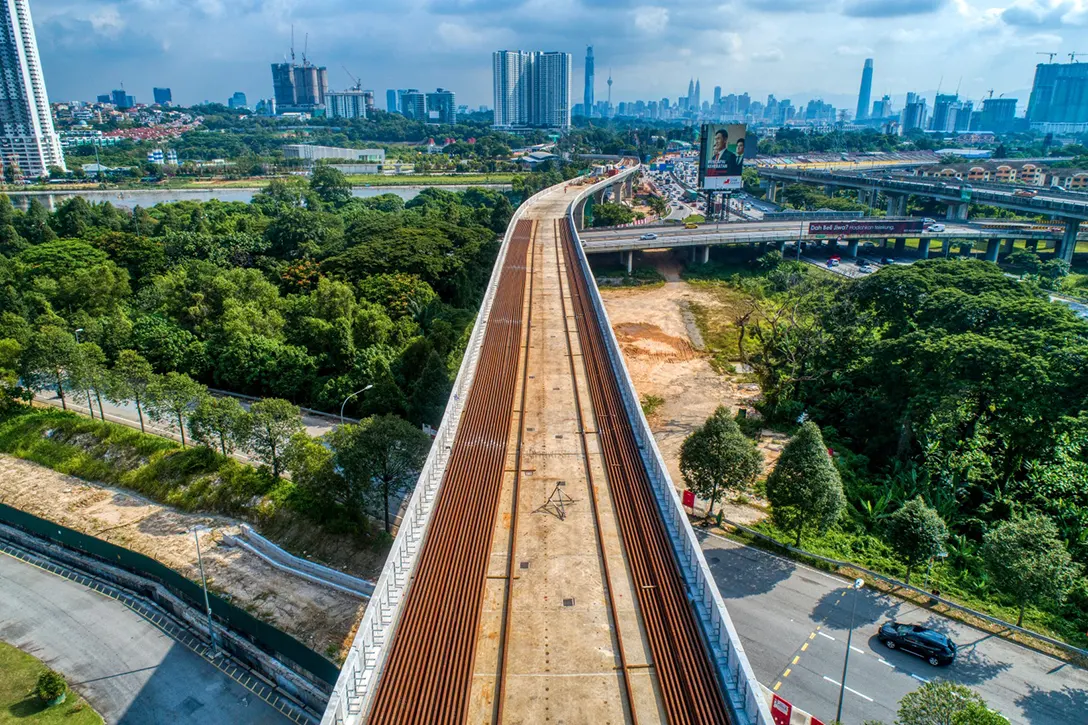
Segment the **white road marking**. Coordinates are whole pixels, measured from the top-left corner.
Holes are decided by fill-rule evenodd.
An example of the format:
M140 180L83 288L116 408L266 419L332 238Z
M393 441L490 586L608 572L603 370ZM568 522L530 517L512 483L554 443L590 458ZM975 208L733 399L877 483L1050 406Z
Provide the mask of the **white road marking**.
M874 702L873 698L867 696L853 689L848 686L847 685L844 689L870 702ZM840 682L836 681L829 677L825 676L824 675L823 679L829 682L838 687L842 686Z
M878 661L883 664L889 667L894 668L895 666L891 663L882 658L878 658Z
M912 673L910 676L915 679L923 683L927 683L930 681L918 675Z
M818 632L819 635L833 641L836 641L836 638L826 634L821 631L822 632Z
M852 646L850 648L851 650L861 654L865 654L865 651L856 647Z

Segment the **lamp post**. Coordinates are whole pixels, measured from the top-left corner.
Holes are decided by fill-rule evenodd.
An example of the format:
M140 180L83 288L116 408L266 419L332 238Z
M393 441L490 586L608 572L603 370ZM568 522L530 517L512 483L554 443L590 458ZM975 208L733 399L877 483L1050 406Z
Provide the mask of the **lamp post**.
M365 387L351 394L345 398L342 404L340 416L341 420L341 425L345 424L344 411L347 402L351 399L365 392L374 387L372 383Z
M858 592L864 585L864 581L858 577L853 584L853 588L854 592L852 610L845 657L837 709L836 722L841 722L844 693L845 693L848 665L857 604Z
M194 539L198 557L198 564L202 582L207 620L208 634L211 644L214 658L219 655L217 644L213 627L212 615L206 580L205 572L202 561L202 557L199 540L199 532L209 530L201 526L197 526L193 528Z

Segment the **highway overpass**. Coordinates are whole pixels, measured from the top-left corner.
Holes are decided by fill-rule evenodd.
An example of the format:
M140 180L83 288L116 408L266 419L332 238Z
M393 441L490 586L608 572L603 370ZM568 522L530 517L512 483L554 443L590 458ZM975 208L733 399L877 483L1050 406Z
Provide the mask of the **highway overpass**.
M578 238L574 217L586 199L612 186L623 189L638 169L636 165L595 185L565 183L541 192L519 208L509 226L441 426L322 721L324 725L367 723L508 723L581 722L771 725L770 713L647 424Z
M800 241L838 246L840 235L842 252L849 256L856 256L861 242L871 241L884 246L891 244L895 254L901 254L908 238L920 238L919 255L927 259L938 244L943 254L947 254L955 243L968 240L979 246L985 245L987 259L997 262L999 255L1011 253L1015 240L1027 240L1029 245L1057 247L1063 240L1063 235L1052 231L1023 229L998 229L969 224L947 223L943 232L926 232L810 234L811 222L772 222L707 223L692 231L683 227L658 226L584 231L580 235L586 254L620 253L629 273L633 266L633 252L646 250L689 248L695 261L708 261L710 246L740 246L756 244L782 249L786 244ZM858 221L918 223L918 219L903 218L884 218ZM643 239L649 234L655 235L655 239Z
M905 214L907 197L912 195L934 199L947 205L947 220L966 222L969 203L986 204L1030 215L1041 215L1064 221L1066 230L1058 254L1067 261L1071 261L1081 221L1088 220L1088 197L1082 194L1060 192L1052 188L1039 189L1035 197L1019 196L1016 189L974 188L967 182L951 183L947 181L898 177L887 174L843 173L764 168L759 168L760 177L769 182L768 197L775 202L781 185L791 183L804 183L824 186L831 190L846 188L858 190L859 198L875 201L874 194L881 193L888 199L888 214Z

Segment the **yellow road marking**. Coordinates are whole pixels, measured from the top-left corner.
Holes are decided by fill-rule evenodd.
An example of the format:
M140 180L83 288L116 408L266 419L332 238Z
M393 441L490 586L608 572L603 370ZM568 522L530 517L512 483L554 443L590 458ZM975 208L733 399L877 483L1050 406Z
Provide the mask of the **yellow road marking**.
M810 635L809 639L814 641L816 634L815 632L811 634Z
M781 686L783 682L779 681L778 681L773 688L773 691L777 692Z
M789 668L787 668L783 674L782 676L783 678L788 677L789 673L790 675L791 669Z
M797 657L796 655L792 662L792 665L796 665L798 663L799 659L799 654Z
M801 650L802 652L807 650L807 649L809 645L807 642L802 645Z

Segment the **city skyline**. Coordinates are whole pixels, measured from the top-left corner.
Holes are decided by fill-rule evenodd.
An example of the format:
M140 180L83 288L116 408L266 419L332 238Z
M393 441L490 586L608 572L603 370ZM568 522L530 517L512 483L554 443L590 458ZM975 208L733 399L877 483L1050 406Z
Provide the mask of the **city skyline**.
M771 93L801 101L820 97L837 106L850 107L847 96L857 99L857 68L865 57L875 57L879 70L873 93L899 100L910 90L933 94L944 78L945 88L960 85L962 97L979 99L991 88L1010 95L1030 88L1039 51L1069 52L1088 15L1083 0L836 0L816 9L808 2L753 0L696 8L671 0L636 6L590 7L588 0L568 0L557 5L531 0L464 0L454 3L413 0L360 10L351 3L330 3L316 9L293 0L271 3L180 2L35 0L34 9L45 70L54 100L92 99L100 88L115 88L121 80L138 100L150 98L152 86L171 87L179 105L226 98L239 89L253 99L271 96L266 69L289 52L291 23L296 24L296 45L308 33L309 58L329 68L329 89L346 90L352 85L344 66L368 88L449 87L471 107L491 101L491 70L481 47L532 47L574 54L574 77L582 77L584 45L593 44L598 65L611 68L615 83L613 101L674 97L692 75L730 92Z

